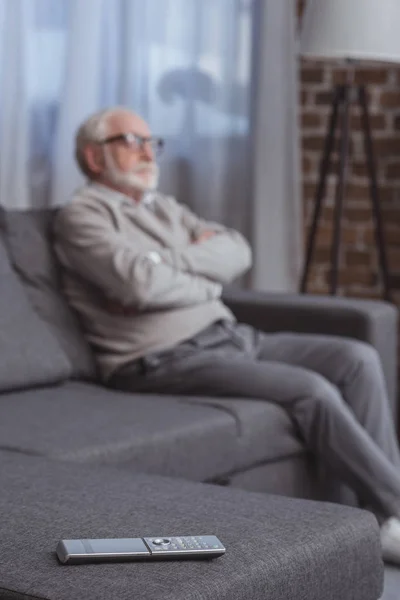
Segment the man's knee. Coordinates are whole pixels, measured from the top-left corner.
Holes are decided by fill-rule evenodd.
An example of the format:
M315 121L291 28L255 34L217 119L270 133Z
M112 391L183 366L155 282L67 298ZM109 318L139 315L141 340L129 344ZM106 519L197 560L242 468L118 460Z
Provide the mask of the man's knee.
M355 369L365 369L368 371L372 371L378 367L380 367L380 358L377 351L371 344L362 341L346 338L344 338L338 342L340 347L338 349L339 352L343 361L350 366L352 365Z
M349 412L338 388L322 376L312 372L306 372L306 385L302 385L298 391L298 396L293 408L293 416L305 438L309 440L312 438L317 439L326 432L326 423L334 423L341 419L344 413ZM323 443L322 439L319 443Z
M301 376L301 383L300 381L297 389L299 398L300 397L306 398L319 405L331 407L342 405L343 401L338 388L327 379L318 373L312 371L304 370Z

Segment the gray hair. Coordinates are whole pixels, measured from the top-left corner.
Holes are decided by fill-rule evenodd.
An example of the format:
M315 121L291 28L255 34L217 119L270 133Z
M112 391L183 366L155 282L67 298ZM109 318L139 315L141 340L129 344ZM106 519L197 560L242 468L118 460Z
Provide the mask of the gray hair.
M75 141L75 158L83 174L90 178L94 175L87 164L84 152L85 147L89 144L99 142L107 136L108 126L108 119L117 113L127 111L127 109L123 107L115 107L111 108L107 108L92 115L81 124L76 134Z

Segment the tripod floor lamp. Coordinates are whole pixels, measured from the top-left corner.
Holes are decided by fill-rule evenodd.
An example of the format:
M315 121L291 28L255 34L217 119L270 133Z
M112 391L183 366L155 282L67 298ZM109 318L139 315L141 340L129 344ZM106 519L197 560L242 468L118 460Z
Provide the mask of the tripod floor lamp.
M331 294L337 293L340 254L341 228L349 161L350 133L350 108L353 103L359 104L361 112L361 121L370 191L377 249L385 299L390 300L389 278L375 161L371 131L367 91L365 85L357 86L354 82L355 70L360 62L400 62L400 0L308 0L305 11L300 39L300 53L303 57L318 60L342 62L347 71L347 80L345 84L336 86L332 98L331 113L321 163L311 227L307 244L305 263L301 281L301 292L306 292L308 279L322 206L325 195L327 178L331 165L336 133L340 130L339 171L335 197L333 239L331 249L331 258L330 289Z

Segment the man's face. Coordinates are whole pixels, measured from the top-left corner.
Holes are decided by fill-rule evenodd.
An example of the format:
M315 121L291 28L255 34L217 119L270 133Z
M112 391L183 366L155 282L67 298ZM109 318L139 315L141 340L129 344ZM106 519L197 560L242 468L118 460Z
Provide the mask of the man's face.
M158 180L158 168L155 162L155 156L153 148L150 142L143 142L141 138L150 138L151 133L147 123L138 116L127 112L121 112L110 117L107 126L106 143L101 144L102 157L101 178L103 182L117 188L121 188L129 192L135 191L144 192L157 188Z

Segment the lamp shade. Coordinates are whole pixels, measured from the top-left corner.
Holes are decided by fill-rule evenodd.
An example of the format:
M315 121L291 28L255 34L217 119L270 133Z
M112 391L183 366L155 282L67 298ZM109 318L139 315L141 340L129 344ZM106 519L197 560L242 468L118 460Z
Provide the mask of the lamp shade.
M302 56L318 59L345 59L390 62L400 62L400 0L308 0L305 11L300 39L300 52Z

